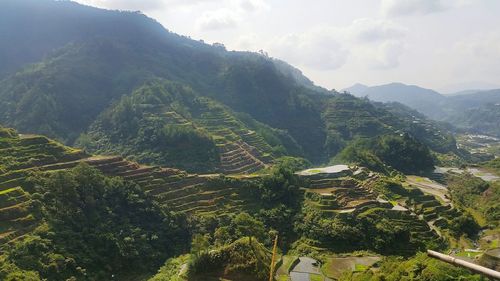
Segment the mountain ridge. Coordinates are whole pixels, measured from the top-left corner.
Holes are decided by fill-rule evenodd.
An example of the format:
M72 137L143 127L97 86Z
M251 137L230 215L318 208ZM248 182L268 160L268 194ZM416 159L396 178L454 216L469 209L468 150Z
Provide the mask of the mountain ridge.
M367 97L372 100L380 102L399 102L437 121L450 123L459 131L471 132L496 136L500 136L500 130L488 118L493 116L497 118L495 114L496 110L492 105L500 102L500 89L486 90L474 90L466 91L452 95L443 95L435 91L416 86L408 85L401 83L391 83L385 85L362 88L347 88L346 90L352 90L355 95L359 97Z
M360 136L369 137L382 133L387 134L410 127L404 123L412 121L397 122L397 128L386 124L399 117L382 109L372 110L369 104L316 86L297 69L286 63L259 53L228 51L220 44L210 45L171 33L156 22L141 14L128 12L108 11L62 2L51 2L48 9L54 5L77 10L67 14L60 21L71 15L78 18L80 8L85 11L84 21L94 30L103 22L87 22L88 13L111 15L111 19L117 18L121 21L128 21L124 26L112 25L117 31L111 36L105 36L111 27L103 28L91 37L71 42L52 52L36 63L29 65L0 81L0 109L5 113L0 116L0 121L21 131L45 134L71 145L83 134L93 131L90 127L102 113L115 106L124 96L128 96L148 81L159 78L179 83L189 87L199 95L211 99L231 109L234 114L245 114L275 131L260 132L276 140L278 130L283 140L292 145L287 148L304 153L300 155L315 163L326 163L350 141ZM364 119L351 111L358 107L373 112L371 118ZM28 25L43 24L42 17L56 17L58 13L45 15L42 10L38 15L38 21L28 21ZM68 34L77 33L77 29L70 22L66 27ZM371 123L379 125L380 129L368 131ZM19 8L18 13L31 15L29 11ZM347 118L349 123L346 127L339 118ZM287 151L285 146L284 155L295 155L291 151ZM121 151L122 156L131 156L126 151ZM183 104L174 99L168 103ZM46 29L58 30L49 24ZM98 144L100 139L88 138ZM31 3L32 0L22 0L21 3ZM18 19L12 19L13 29ZM4 46L17 42L3 42ZM332 108L340 112L332 114ZM130 28L138 32L127 32ZM17 5L9 0L11 6ZM154 147L145 149L150 152Z
M445 175L435 172L435 166L471 164L476 158L463 148L459 148L449 125L432 119L400 102L380 102L317 86L298 69L265 53L227 51L221 43L210 45L173 33L141 13L104 10L66 1L40 0L0 1L0 38L11 38L0 42L0 60L8 56L8 64L0 64L0 280L182 280L268 280L273 258L283 281L304 257L318 258L318 275L306 279L337 279L343 270L347 280L355 275L365 279L446 276L453 279L480 280L468 272L451 270L418 254L427 249L446 251L473 246L478 235L489 240L478 243L493 245L499 241L489 238L498 233L497 183L489 184L466 173ZM480 124L496 128L496 105L478 116L488 115L493 122ZM468 97L453 98L457 107L467 104ZM480 94L483 100L494 100L496 94ZM349 261L343 269L337 268L338 260ZM270 254L273 247L282 250L279 255ZM460 120L465 125L478 127L476 123ZM447 188L448 176L457 177ZM370 263L357 263L368 256Z

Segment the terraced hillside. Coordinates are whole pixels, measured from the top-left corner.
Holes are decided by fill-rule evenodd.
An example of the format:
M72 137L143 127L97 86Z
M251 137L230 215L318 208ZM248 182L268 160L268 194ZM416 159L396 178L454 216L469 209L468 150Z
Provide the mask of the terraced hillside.
M204 175L189 174L181 170L154 166L143 166L134 162L128 161L119 156L88 156L79 150L69 148L44 137L31 135L27 136L18 136L16 132L12 130L2 129L0 136L0 208L0 245L12 241L30 231L37 225L37 221L30 212L30 187L26 183L26 178L34 172L48 173L74 167L81 163L85 163L96 168L105 174L111 176L119 176L135 182L155 198L162 205L174 211L189 214L207 214L222 215L229 211L244 210L253 206L251 190L245 187L248 182L232 178L227 178L217 175Z
M322 114L330 141L327 138L326 147L332 155L336 154L350 140L359 137L373 137L391 133L400 133L405 132L409 134L420 142L426 145L433 150L442 153L456 153L456 143L454 137L437 123L414 111L399 104L392 104L370 103L369 101L358 99L350 95L341 94L334 97L325 103L325 107Z
M34 218L29 211L30 194L23 188L23 184L26 177L30 175L30 171L39 166L49 165L60 162L72 161L86 157L80 150L75 150L61 145L44 137L28 135L18 136L16 132L9 129L0 128L0 244L14 239L33 229L36 223Z
M181 170L169 168L163 168L155 166L143 166L136 163L128 161L119 156L112 156L108 157L96 156L75 161L44 166L37 168L43 171L52 171L71 168L81 163L86 163L96 168L105 174L111 176L119 176L135 182L140 186L148 193L154 196L161 205L174 211L185 213L205 213L213 211L217 209L221 215L224 211L235 210L245 208L248 202L244 197L248 197L244 190L239 188L246 183L233 179L222 178L218 175L203 175L189 174Z
M229 111L223 107L215 104L208 100L202 99L200 103L200 116L194 121L208 131L213 137L219 150L221 170L227 173L253 173L263 168L273 160L272 151L272 147L266 143L264 139L254 131L249 130L244 124L231 115Z
M380 183L378 173L368 173L362 169L355 171L351 169L350 173L312 175L308 177L309 186L304 189L307 204L327 213L351 213L357 215L374 208L388 209L390 213L398 212L418 216L418 220L427 224L437 235L442 236L442 232L447 230L452 220L461 215L460 211L454 208L449 198L445 187L428 179L412 176L407 176L408 182L404 183L389 196L377 190L376 185ZM431 174L437 180L443 180L439 175ZM423 185L425 179L430 185ZM414 178L421 179L415 182Z
M459 217L463 214L463 211L459 210L452 204L449 193L445 186L443 186L437 182L442 180L442 176L432 174L430 177L434 179L409 176L407 180L406 187L408 191L406 198L406 204L410 209L421 217L434 229L442 236L449 233L449 228L453 220Z
M388 201L379 199L377 194L372 190L367 188L368 184L363 184L367 181L372 181L377 179L377 174L372 174L368 175L361 169L354 173L352 170L348 170L348 173L336 174L320 173L311 175L306 177L308 182L307 187L303 189L305 192L306 203L324 212L341 213L359 213L371 208L386 208L391 209L393 206Z
M202 172L222 172L229 174L253 173L264 168L274 160L273 149L260 134L250 129L232 113L230 109L208 98L200 97L186 86L161 80L154 80L135 91L131 96L125 97L115 106L103 114L91 127L87 134L80 138L79 144L89 151L100 154L117 154L133 158L140 162L180 168L191 171Z
M410 210L410 201L402 199L387 201L385 195L373 187L379 180L379 175L375 173L370 173L363 169L351 169L347 172L337 173L321 173L305 176L307 184L302 189L305 194L305 207L317 211L322 218L327 220L340 221L347 225L354 224L356 228L364 228L365 233L373 232L368 239L376 240L381 231L393 231L400 234L387 234L387 239L393 235L400 236L398 244L393 244L391 248L383 245L372 245L376 251L387 253L396 252L401 255L410 255L423 248L429 243L439 243L439 234L428 222L431 218L426 216L423 218L414 212ZM353 250L357 248L345 249L340 245L330 243L328 238L312 236L307 239L303 239L299 248L306 248L310 247L317 250L327 250L331 248L343 250ZM365 246L370 245L371 241L366 241ZM360 240L365 238L360 238L354 238ZM359 241L356 243L364 243Z

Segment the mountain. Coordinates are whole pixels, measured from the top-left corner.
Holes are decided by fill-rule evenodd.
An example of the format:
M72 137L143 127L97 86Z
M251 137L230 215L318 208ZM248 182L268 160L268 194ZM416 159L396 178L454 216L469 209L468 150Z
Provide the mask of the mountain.
M210 45L169 32L155 21L139 13L133 12L107 11L64 1L43 1L24 0L1 2L7 9L0 9L0 16L3 21L2 38L22 34L11 41L2 41L3 50L14 50L19 44L27 54L37 53L12 62L4 71L9 73L0 82L0 122L23 132L44 134L70 145L77 143L92 153L119 154L144 163L173 166L191 171L225 171L249 173L267 166L279 157L287 155L303 157L315 163L326 163L353 139L411 131L413 127L421 127L420 132L426 132L427 128L401 115L352 96L326 90L315 85L297 69L286 63L259 53L227 51L220 44ZM420 142L428 142L424 133L415 136ZM34 29L53 34L45 39ZM445 140L447 132L438 133ZM38 9L26 9L33 6Z
M343 89L342 92L347 92L352 94L356 96L362 96L362 94L365 90L369 88L369 87L365 85L360 83L356 83L350 87Z
M393 83L384 85L369 87L365 87L359 83L345 90L359 97L367 97L371 100L381 102L397 102L405 105L437 121L450 123L459 130L482 134L486 134L496 136L500 136L500 131L496 125L499 112L495 104L500 104L500 90L470 90L464 91L451 95L442 95L434 91L416 86L412 86L399 83Z
M467 82L462 82L449 85L447 85L444 87L438 89L439 92L444 94L447 95L459 92L473 90L471 89L476 89L473 91L482 91L500 88L500 85L496 83L491 83L483 81L471 81Z
M446 93L442 95L449 96L457 96L462 95L473 94L484 91L485 90L471 89L469 90L464 90L456 92L450 93Z
M458 111L469 108L480 107L480 106L489 105L497 103L500 103L500 89L494 89L496 90L479 91L467 94L460 95L448 97L446 104L450 107L455 109Z
M109 38L126 40L133 38L137 42L147 39L152 45L154 41L160 39L159 34L166 38L170 35L159 23L139 13L126 12L122 13L86 6L70 1L34 0L5 0L0 3L1 7L0 14L0 33L2 37L0 44L0 79L16 71L26 64L38 62L48 54L72 42L83 42L95 38ZM162 40L163 44L168 40ZM177 37L170 33L172 37Z
M222 171L226 173L251 173L266 167L276 157L282 156L286 151L300 153L301 149L288 134L261 124L249 116L240 116L227 107L212 99L201 96L188 87L181 84L158 79L148 82L102 113L89 128L88 132L79 138L78 143L88 151L109 154L121 154L137 161L176 167L193 171Z
M465 131L477 134L483 134L500 137L500 90L492 90L488 91L481 91L476 93L449 97L446 105L447 113L448 113L444 121L448 122Z
M417 86L398 83L392 83L383 85L368 87L361 91L358 91L363 88L355 87L354 89L358 92L352 92L355 96L362 97L367 97L373 101L384 102L399 102L417 110L422 113L434 118L439 118L441 113L440 110L439 105L445 98L440 94L432 90L423 88Z
M59 33L59 26L64 26L68 33L90 35L66 44L62 42L57 51L50 52L41 62L27 67L1 81L0 105L3 113L0 117L1 122L12 125L22 131L43 133L71 144L83 133L100 113L123 95L128 94L151 78L160 77L184 83L206 96L218 99L237 111L256 116L257 120L288 131L301 143L311 143L315 146L306 148L305 152L309 157L319 158L322 141L321 127L308 126L307 122L321 123L320 115L310 109L307 95L318 94L306 77L299 80L301 74L282 63L255 53L227 52L223 47L207 45L169 32L150 19L140 14L127 12L107 11L65 2L53 2L36 11L36 17L23 7L33 1L7 1L8 7L17 7L16 13L25 18L26 25ZM4 43L12 48L16 45L31 45L31 38L22 38L15 42ZM10 26L9 33L16 29L17 17L1 26ZM84 26L83 31L72 23L76 17ZM64 12L57 25L50 24L52 19ZM115 24L114 18L127 23ZM101 17L105 18L104 22L98 21ZM107 33L108 28L116 31ZM0 13L7 13L3 8Z
M487 200L484 208L471 204L457 209L456 196L447 197L444 189L428 194L427 178L405 175L432 171L436 160L463 156L447 127L400 103L382 103L318 87L293 66L262 53L228 51L220 44L211 45L169 32L155 21L137 12L106 11L66 1L32 0L4 0L0 5L0 32L2 55L0 86L0 263L0 280L213 280L269 280L269 264L277 256L276 265L283 281L303 256L322 256L325 266L315 278L338 278L331 274L338 258L355 258L357 271L358 259L384 260L375 278L392 275L393 264L402 260L382 256L409 257L429 248L446 251L449 245L472 245L481 227L495 227L495 217L482 218L494 204ZM438 268L451 279L479 279L465 272L454 272L419 259L404 264ZM479 181L477 191L464 197L484 197L495 189ZM326 165L338 160L339 155L345 157L340 166L300 171L313 164ZM280 249L280 256L272 255L273 244ZM438 180L447 180L442 176L432 174ZM366 274L372 272L361 262ZM479 226L475 217L486 223ZM404 269L395 276L408 274Z

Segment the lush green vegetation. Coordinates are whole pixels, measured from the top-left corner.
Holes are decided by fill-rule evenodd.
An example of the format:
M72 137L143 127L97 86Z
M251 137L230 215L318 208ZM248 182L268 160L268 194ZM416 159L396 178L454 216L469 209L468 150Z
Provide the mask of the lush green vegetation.
M452 124L461 130L473 133L500 137L500 126L497 121L499 120L500 116L500 90L491 90L465 95L461 95L448 98L447 105L446 105L448 113L444 120Z
M159 280L197 280L209 272L215 278L243 280L249 276L264 275L261 256L268 256L259 241L269 250L276 233L280 238L280 249L301 255L327 251L340 252L369 249L382 254L412 255L420 249L442 247L442 243L423 221L406 213L390 210L391 204L379 204L363 188L390 200L406 200L405 198L428 200L427 196L402 187L398 178L383 177L373 182L366 173L333 180L330 186L338 186L342 192L336 204L354 204L356 211L351 213L339 213L329 209L321 199L315 204L310 191L304 194L303 188L316 183L305 181L294 173L310 165L306 160L300 158L282 157L275 160L276 164L257 177L199 177L174 170L140 173L134 178L138 186L128 181L107 178L91 168L82 165L69 171L39 173L22 187L32 195L25 195L22 188L8 188L1 192L7 203L22 196L32 202L28 212L40 226L9 246L2 257L5 265L2 270L6 279L19 275L58 280L72 276L94 278L112 274L133 276L153 270L158 263L177 253L192 253L188 256L170 259L155 278ZM123 173L130 176L137 167L118 157L88 162L109 173ZM72 150L52 142L65 153L48 163L47 170L73 166L71 159L63 156ZM469 231L470 222L457 215L445 228L460 234ZM21 139L12 130L3 129L4 139L13 151L19 150ZM159 207L155 202L187 214L189 219L183 223L181 218ZM185 240L193 234L191 248ZM145 196L142 190L148 191L153 197ZM9 172L2 177L8 180L11 176ZM28 155L37 150L27 150ZM319 178L319 183L324 184L324 179ZM142 267L133 266L139 262ZM9 170L18 168L9 166Z
M309 208L305 208L300 219L296 225L296 229L303 237L317 242L319 246L334 250L340 252L348 252L357 250L368 249L384 254L412 255L416 251L424 249L427 247L439 247L439 243L435 236L430 233L414 233L416 230L425 232L426 227L424 223L410 219L407 214L399 212L392 212L389 210L381 208L373 208L357 215L355 214L326 214L315 209ZM307 253L311 251L306 245L297 247L301 251ZM408 223L401 223L406 220Z
M5 129L0 126L0 148L2 151L0 154L0 172L14 171L15 170L23 169L34 166L39 166L54 163L63 160L71 160L80 158L83 154L80 150L74 149L61 145L61 144L42 136L34 136L20 137L16 131L12 129Z
M364 166L376 171L383 172L388 172L391 168L406 173L421 173L433 169L434 161L428 148L407 134L400 135L386 135L373 139L360 139L350 144L337 156L337 160L351 162Z
M118 104L104 112L91 128L87 134L82 135L78 141L79 145L91 152L120 154L130 157L138 161L167 166L172 166L190 170L211 170L219 163L219 154L213 137L202 127L188 121L191 115L186 106L187 101L192 106L196 105L195 95L191 90L178 84L159 81L153 81L138 89L130 96L124 97ZM169 118L166 114L173 112L181 112Z
M220 44L210 45L171 33L156 22L139 13L100 10L66 1L37 0L7 1L0 3L1 37L13 39L0 41L0 60L9 57L0 67L0 121L26 133L43 133L69 144L76 144L85 150L73 149L41 136L19 135L12 129L0 129L0 280L144 280L165 263L153 280L264 280L268 278L271 240L279 234L279 248L294 255L349 252L357 250L369 250L380 254L410 256L423 249L445 247L447 242L426 224L435 219L436 227L458 238L464 234L471 239L484 224L473 218L479 214L490 226L498 222L499 184L486 184L472 179L450 178L452 200L460 210L452 209L419 189L402 185L403 173L423 173L431 170L437 155L463 161L465 157L446 127L398 104L380 104L317 87L298 70L264 54L226 51ZM387 259L378 273L371 273L362 265L357 266L360 278L386 280L423 279L449 269L420 256L408 261ZM330 161L357 164L366 168L330 178L324 175L302 178L294 172L312 164L325 164ZM22 36L11 38L10 27L18 25ZM462 270L450 270L450 276L466 275ZM124 156L88 157L88 153ZM413 210L392 209L400 203ZM496 161L485 164L497 169Z
M5 114L0 115L0 121L25 132L43 133L72 145L78 138L78 143L94 152L119 153L147 163L169 165L192 171L214 171L219 159L214 145L235 145L239 139L263 153L257 157L262 163L251 164L251 158L238 163L229 163L226 170L232 173L251 173L264 167L270 156L292 155L304 157L315 163L325 163L354 139L361 137L374 137L384 134L406 132L432 149L441 152L454 152L453 138L430 121L418 116L350 96L328 91L314 85L296 69L285 63L260 54L243 52L228 52L219 45L213 46L168 32L155 22L140 14L114 11L104 11L71 3L55 3L47 0L42 3L30 3L38 7L37 26L26 25L27 30L35 29L57 35L59 39L47 38L47 45L59 49L40 61L44 48L32 50L37 55L27 61L39 62L23 69L12 68L9 76L0 83L0 108ZM8 10L19 10L5 15L6 25L20 22L18 18L33 17L32 12L22 8L27 5L9 1ZM107 18L114 18L120 25L102 23ZM25 49L41 44L15 43ZM65 16L54 26L53 18L59 18L63 10ZM170 139L166 130L175 131L176 139ZM155 82L155 77L172 81L177 83ZM68 18L79 18L82 22L75 23ZM66 26L64 32L59 32L57 26ZM10 51L10 40L3 42ZM231 126L236 136L226 131ZM95 38L89 38L84 34L93 34ZM11 65L23 63L22 59ZM14 19L10 14L19 14Z
M399 134L406 133L432 149L441 153L456 153L456 143L454 137L442 126L428 119L424 116L400 104L394 103L389 104L373 103L366 99L360 99L346 94L338 95L326 102L327 106L323 114L327 131L327 137L325 143L325 149L331 157L341 150L350 140L360 138L369 138L379 136L385 134Z
M461 175L450 175L448 178L448 185L453 201L462 208L466 209L476 210L479 212L480 216L486 219L488 225L497 226L500 219L500 184L497 182L488 183L477 177L472 176L471 174L466 173ZM471 231L478 228L470 228L468 220L463 222L467 224L463 226L471 229Z
M246 237L213 249L209 251L207 243L201 248L197 248L193 244L193 249L191 254L168 260L165 264L159 271L150 281L187 281L222 280L232 280L253 281L268 280L269 276L269 266L271 258L271 253L261 244L257 240ZM194 244L201 242L195 239Z
M257 162L262 166L256 169L263 168L263 163L267 163L275 156L288 155L287 148L291 149L293 153L300 153L300 149L294 140L285 132L268 127L243 114L236 115L230 109L211 99L200 96L187 86L159 79L153 79L134 91L131 96L125 96L117 104L106 111L95 121L86 134L82 135L76 143L91 152L121 154L141 162L177 167L190 171L210 172L220 169L236 174L241 166L243 172L251 171L253 167L244 165ZM237 118L244 115L244 123ZM247 122L252 127L246 127Z
M200 252L194 254L194 256L189 265L188 272L189 280L206 280L206 277L211 275L222 276L235 280L267 280L269 276L269 266L271 258L270 252L264 246L254 239L247 238L240 239L209 252L204 249Z
M0 273L1 280L16 280L15 276L26 274L33 277L52 280L66 280L71 277L80 280L100 280L107 279L114 275L116 278L153 270L168 257L187 249L188 235L183 219L165 210L160 209L155 202L133 183L117 178L107 178L96 170L83 164L69 171L57 172L46 177L41 175L31 180L35 190L31 204L34 215L44 222L33 234L6 248Z
M483 164L483 166L494 171L496 173L500 175L500 158L496 158L496 159L491 160Z
M359 273L350 272L345 274L338 280L347 281L380 281L378 280L395 281L424 280L429 281L474 280L487 280L479 275L472 274L468 271L459 267L456 267L429 257L426 254L422 253L408 260L404 260L400 258L387 258L379 264L377 272L369 270Z

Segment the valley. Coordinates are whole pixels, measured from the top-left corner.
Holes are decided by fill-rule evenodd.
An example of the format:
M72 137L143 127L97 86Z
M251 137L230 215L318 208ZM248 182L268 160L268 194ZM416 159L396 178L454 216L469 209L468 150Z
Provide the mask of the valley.
M486 280L481 274L431 258L425 251L434 250L498 270L500 231L500 142L498 132L498 90L479 91L447 97L429 89L397 83L371 87L359 84L340 92L317 85L294 66L267 53L230 50L221 43L208 43L175 33L142 12L98 8L71 1L37 0L6 0L0 3L0 39L0 72L0 280L167 281L313 281ZM242 4L236 11L250 11L256 2ZM197 1L192 8L207 5Z

